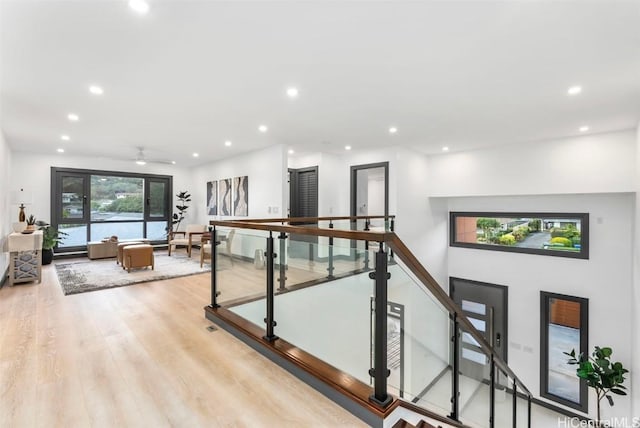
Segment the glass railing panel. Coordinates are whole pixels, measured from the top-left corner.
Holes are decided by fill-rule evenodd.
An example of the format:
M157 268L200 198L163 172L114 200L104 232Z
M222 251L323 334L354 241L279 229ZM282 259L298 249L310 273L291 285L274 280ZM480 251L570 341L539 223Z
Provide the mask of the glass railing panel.
M310 263L306 260L298 261L290 257L288 261L287 280L287 292L277 293L274 304L276 321L275 334L284 340L364 382L369 384L369 376L371 348L371 318L370 305L374 284L366 272L345 276L331 280L326 279L326 262L316 262ZM322 253L323 249L319 249L315 243L312 250ZM316 278L316 282L308 280Z
M516 398L517 403L516 408L516 419L518 428L528 428L528 400L526 395L522 394L522 390L518 389L518 393L516 394L517 400Z
M265 306L264 301L266 290L266 249L268 232L254 231L239 229L218 229L218 239L219 243L216 247L217 265L216 273L217 277L218 304L235 312L264 329Z
M470 334L462 328L459 328L459 398L458 402L459 408L459 420L464 424L474 427L489 427L490 409L490 359L484 353Z
M328 238L297 235L286 239L285 246L284 259L286 266L286 287L288 288L315 281L324 281L351 275L360 272L367 266L373 267L372 253L345 246L328 245ZM277 242L276 249L280 248ZM283 259L279 256L277 260Z
M390 392L438 414L449 414L451 410L452 383L450 366L451 342L450 338L451 320L449 314L424 287L418 285L412 276L406 272L401 264L389 265L390 278L388 284L388 363L391 373L388 382Z
M513 398L512 381L507 374L497 367L496 366L495 391L495 427L513 427Z

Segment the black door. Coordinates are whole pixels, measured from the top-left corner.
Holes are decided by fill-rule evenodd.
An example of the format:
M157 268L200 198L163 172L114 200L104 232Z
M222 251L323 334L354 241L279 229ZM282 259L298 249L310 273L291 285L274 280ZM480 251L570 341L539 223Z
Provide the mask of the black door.
M301 217L318 217L318 166L304 168L296 169L289 169L290 193L290 212L289 216L292 218ZM290 258L307 258L312 261L317 252L316 245L318 241L317 237L313 236L291 234L289 241L289 249L288 254ZM313 227L317 227L317 222L296 222L292 224L300 226Z
M464 314L476 328L497 351L499 356L506 362L507 358L507 322L508 318L507 297L508 287L452 277L450 281L450 294L453 300L461 307ZM460 342L460 373L479 380L489 379L489 361L475 340L467 333L463 332Z

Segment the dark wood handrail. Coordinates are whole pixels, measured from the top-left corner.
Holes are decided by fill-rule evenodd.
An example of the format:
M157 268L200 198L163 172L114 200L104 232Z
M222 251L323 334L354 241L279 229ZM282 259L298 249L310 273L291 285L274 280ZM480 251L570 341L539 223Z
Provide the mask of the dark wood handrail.
M387 232L358 231L326 228L311 228L300 226L292 226L272 224L268 224L256 222L254 223L246 221L226 220L212 220L208 223L213 226L217 226L246 229L281 232L290 233L300 235L320 236L356 240L382 242L387 241L393 233Z
M378 216L340 216L318 217L295 217L277 218L255 219L234 219L233 221L253 223L314 223L320 221L356 220L377 219L395 219L396 215L380 215Z

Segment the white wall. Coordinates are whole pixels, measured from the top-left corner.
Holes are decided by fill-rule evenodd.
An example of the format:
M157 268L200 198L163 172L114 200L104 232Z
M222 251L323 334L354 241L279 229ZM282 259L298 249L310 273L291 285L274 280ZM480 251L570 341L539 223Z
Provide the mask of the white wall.
M634 196L630 193L615 194L561 195L509 197L451 198L448 204L449 211L511 211L586 212L590 213L589 255L589 260L450 247L448 259L448 275L458 277L509 286L509 364L535 394L539 393L540 334L539 295L541 290L581 297L589 298L589 346L611 346L614 350L614 358L626 364L631 364L632 342L637 339L637 332L627 327L631 325L632 303L630 298L632 290L632 236L634 208ZM629 398L616 398L616 406L611 409L604 404L604 417L631 415ZM595 416L595 400L590 396L590 415Z
M208 224L210 220L228 220L236 217L228 216L209 216L207 212L206 189L206 182L241 176L248 176L248 217L237 217L238 218L275 218L286 217L286 210L287 168L286 149L282 144L204 165L194 169L192 174L193 192L192 202L195 208L196 222L204 224ZM237 232L232 247L232 252L253 258L255 249L259 248L264 249L264 243L256 239L242 237ZM244 232L253 235L263 235L258 231Z
M281 145L271 147L200 166L194 169L192 175L193 188L192 192L197 221L201 223L207 223L215 218L221 220L235 218L230 216L209 216L207 212L206 189L206 182L241 176L248 176L248 218L265 218L286 216L286 207L283 189L286 187L286 174L287 168L285 147ZM277 207L277 212L272 208Z
M640 233L640 122L636 134L636 145L637 149L636 153L635 200L635 210L633 264L633 292L632 305L633 322L630 329L637 334L633 342L633 358L630 362L631 380L632 378L631 388L635 393L632 394L633 404L633 415L640 415L640 372L640 339L638 339L638 332L640 332Z
M33 204L24 209L27 215L34 214L38 220L51 221L50 199L51 185L51 167L71 168L110 171L116 171L170 175L173 176L173 191L174 195L182 190L194 191L189 170L174 165L152 164L141 166L129 161L121 161L103 158L83 157L77 157L65 155L52 155L21 152L14 152L11 161L11 172L10 189L18 189L23 188L27 191L33 192ZM186 221L193 218L194 202L192 202L191 208L187 212Z
M462 196L544 194L621 192L634 192L636 136L633 131L618 132L524 144L508 145L481 150L433 156L429 158L429 196Z
M8 253L6 253L6 238L8 234L12 232L12 220L18 222L18 208L10 206L10 196L12 188L10 183L12 155L11 151L5 139L2 131L0 129L0 189L3 189L0 200L0 276L4 274L8 268ZM4 280L4 275L0 282Z

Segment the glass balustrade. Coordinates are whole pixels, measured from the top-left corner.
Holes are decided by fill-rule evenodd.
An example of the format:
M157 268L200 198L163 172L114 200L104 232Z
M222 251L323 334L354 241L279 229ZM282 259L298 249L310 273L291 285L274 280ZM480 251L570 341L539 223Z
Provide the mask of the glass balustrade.
M440 415L453 417L469 427L492 427L497 427L529 427L529 392L495 356L492 373L492 358L481 335L485 328L466 319L414 258L396 239L381 243L375 239L387 238L373 233L370 240L330 236L333 231L320 231L321 237L307 232L309 228L329 227L324 219L316 225L303 225L293 233L289 228L283 234L273 225L261 225L273 228L272 232L247 228L234 228L217 227L219 244L216 248L216 286L219 293L217 303L265 330L265 320L273 319L273 338L277 337L372 387L385 388L388 393ZM383 342L386 347L386 362L389 373L384 385L373 377L376 366L375 351ZM389 275L386 284L386 310L384 314L376 314L376 275ZM365 220L332 220L334 232L350 230L357 225L359 233L366 227ZM376 316L383 316L386 327L386 341L376 335ZM382 219L380 232L389 231L391 221ZM268 236L273 236L273 257L269 257ZM376 266L376 253L383 251L380 261L386 270ZM269 281L269 262L273 263L273 282ZM399 251L391 258L391 246ZM268 284L272 286L272 295L267 292Z
M389 266L387 329L388 343L387 348L389 369L391 373L388 382L391 392L439 414L448 414L451 409L450 337L451 321L448 311L425 289L417 286L416 281L401 263Z
M235 311L247 303L258 300L263 300L265 296L266 262L265 255L267 232L237 229L217 229L218 244L216 248L216 262L217 290L219 294L217 301L221 306L231 308ZM263 329L264 325L264 305L262 305L257 318L248 315L256 315L237 311L242 316L250 321L259 320L254 323Z

